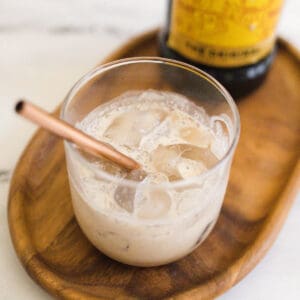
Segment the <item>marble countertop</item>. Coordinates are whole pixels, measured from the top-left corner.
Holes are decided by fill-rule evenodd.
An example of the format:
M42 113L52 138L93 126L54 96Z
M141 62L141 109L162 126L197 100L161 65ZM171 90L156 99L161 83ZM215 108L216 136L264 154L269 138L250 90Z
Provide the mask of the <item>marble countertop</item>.
M9 236L6 210L10 176L19 156L35 130L35 126L15 116L12 109L17 97L23 96L51 111L58 105L75 81L88 71L106 56L129 38L143 31L157 26L163 22L165 11L165 1L107 0L72 1L62 0L43 1L33 0L2 0L0 4L0 145L1 152L0 169L0 293L0 299L50 299L52 298L30 279L17 259ZM296 300L300 299L300 241L299 237L300 223L300 196L299 193L285 224L272 248L254 270L244 279L229 291L222 295L219 299L286 299ZM300 50L300 0L287 0L283 12L278 30L280 34L296 45Z

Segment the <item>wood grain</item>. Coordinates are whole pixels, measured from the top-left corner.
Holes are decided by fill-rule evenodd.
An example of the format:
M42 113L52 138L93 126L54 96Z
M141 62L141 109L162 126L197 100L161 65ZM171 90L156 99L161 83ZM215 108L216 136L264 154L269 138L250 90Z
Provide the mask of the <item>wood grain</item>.
M279 50L276 60L264 85L254 93L239 102L242 128L241 136L233 164L227 193L220 217L213 231L206 241L190 255L179 261L165 266L153 268L139 268L127 266L113 261L96 250L83 235L74 217L70 197L62 141L41 129L37 132L25 150L15 170L10 189L8 213L11 236L18 256L30 276L51 294L61 299L160 299L170 297L174 299L209 299L221 294L244 277L259 261L273 243L288 213L300 184L300 166L298 162L300 143L300 55L293 47L279 39ZM133 56L157 55L156 44L156 31L152 31L131 41L109 57L106 61Z

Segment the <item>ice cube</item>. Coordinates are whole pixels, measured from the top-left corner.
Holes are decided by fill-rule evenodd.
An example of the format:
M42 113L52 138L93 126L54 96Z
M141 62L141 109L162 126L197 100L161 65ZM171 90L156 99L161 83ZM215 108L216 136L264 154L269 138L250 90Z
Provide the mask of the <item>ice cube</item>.
M171 198L169 194L165 191L161 189L155 189L150 191L145 195L145 199L142 204L139 208L137 214L140 218L149 219L156 218L160 218L166 215L170 209L171 207Z
M158 171L163 173L167 175L171 181L190 177L195 176L200 174L208 168L212 167L218 160L209 148L201 148L193 145L185 144L174 144L176 145L161 146L163 145L158 146L151 154L151 158L154 166Z
M165 140L170 139L170 120L167 118L163 120L162 121L159 125L155 127L146 134L142 136L140 144L140 147L144 150L150 152L154 150L154 149L158 143L163 143L164 141Z
M155 184L159 184L164 182L168 182L168 177L164 174L158 172L148 174L142 182L137 190L135 197L136 208L137 212L136 213L138 217L148 219L155 218L159 218L165 216L170 209L172 204L170 196L168 192L165 188L155 187ZM151 183L151 186L146 185Z
M210 125L215 135L215 139L213 141L211 145L211 150L217 157L221 158L226 152L229 146L231 139L233 135L233 127L232 122L229 116L225 114L220 114L222 115L211 117L211 123Z
M112 141L121 145L129 145L134 144L139 141L138 140L138 135L134 134L133 135L132 129L135 116L136 118L137 112L133 111L129 111L129 112L124 113L119 116L113 120L104 133L104 136Z
M136 208L141 207L146 200L148 191L149 187L149 184L154 185L166 182L168 182L168 178L165 174L157 172L154 173L144 174L143 175L144 177L140 184L137 187L135 197L135 206Z
M187 158L195 161L202 162L205 166L206 168L210 168L215 165L218 161L218 158L211 152L210 148L203 148L192 145L182 144L181 144L177 146L181 149L182 155L180 155L184 158Z
M191 159L181 157L177 165L177 168L178 172L183 179L196 176L200 174L207 169L204 164L200 161L196 161Z
M127 186L125 182L122 185L122 181L119 186L116 189L114 194L114 198L117 204L131 214L134 210L135 206L135 201L136 189L135 187ZM130 172L126 175L125 179L137 181L143 181L146 176L147 175L145 171L138 169L139 170L134 170Z
M164 111L156 109L152 109L154 110L145 111L141 111L139 115L139 117L136 121L136 127L137 125L139 131L142 135L146 134L151 131L154 127L158 126L164 118L165 118L166 114Z
M178 173L177 166L178 161L180 158L181 152L178 146L176 145L172 145L166 146L160 145L151 153L151 157L153 164L157 171L166 174L169 178L171 180L175 180L180 178Z
M188 143L202 148L206 148L209 147L213 139L211 134L208 129L203 128L199 127L185 127L180 129L179 133L182 139Z
M132 213L134 210L134 204L135 192L135 188L121 185L117 187L114 194L114 198L116 202L118 205L129 213Z
M135 146L139 144L142 137L159 124L166 114L162 111L156 110L143 111L133 110L134 111L129 111L122 114L113 120L104 133L104 137L108 138L111 141L120 145Z

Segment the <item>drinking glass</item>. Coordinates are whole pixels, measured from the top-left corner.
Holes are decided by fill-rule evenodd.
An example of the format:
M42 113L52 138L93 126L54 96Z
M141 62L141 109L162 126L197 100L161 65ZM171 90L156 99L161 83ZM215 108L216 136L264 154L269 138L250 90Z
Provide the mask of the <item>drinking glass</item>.
M74 126L98 106L102 105L128 91L135 91L156 90L166 92L173 92L185 96L196 105L203 108L210 117L210 126L216 133L221 131L225 135L228 142L227 147L218 162L198 176L185 179L157 184L149 183L141 186L140 182L116 176L99 168L95 162L80 151L71 143L65 140L65 150L68 174L74 211L78 222L82 230L93 245L106 255L120 262L137 266L156 266L170 263L183 257L190 253L204 241L214 226L219 215L227 185L233 155L239 138L240 124L238 110L232 98L220 83L204 72L190 65L177 61L156 57L135 57L112 62L94 69L77 82L68 94L64 102L61 113L61 118ZM137 216L134 210L124 212L99 205L99 201L106 201L115 202L114 194L104 191L111 191L112 187L123 191L122 196L124 201L141 191L154 198L148 200L155 205L161 205L163 210L172 208L175 214L166 216L157 216L144 218ZM83 188L83 181L87 178L94 178L90 190ZM160 203L154 201L160 201L158 195L172 195ZM182 199L174 208L174 197ZM102 197L94 197L97 193Z

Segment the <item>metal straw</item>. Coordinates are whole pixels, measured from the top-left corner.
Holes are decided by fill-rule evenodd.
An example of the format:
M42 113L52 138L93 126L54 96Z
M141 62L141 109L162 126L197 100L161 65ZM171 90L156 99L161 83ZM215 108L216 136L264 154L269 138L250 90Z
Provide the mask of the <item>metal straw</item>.
M24 100L17 101L15 108L16 112L26 118L35 123L39 125L45 129L75 144L80 148L86 152L95 156L102 156L128 169L137 169L141 166L134 160L118 151L110 145L101 141L97 140L72 126L64 121L57 118L40 108Z

